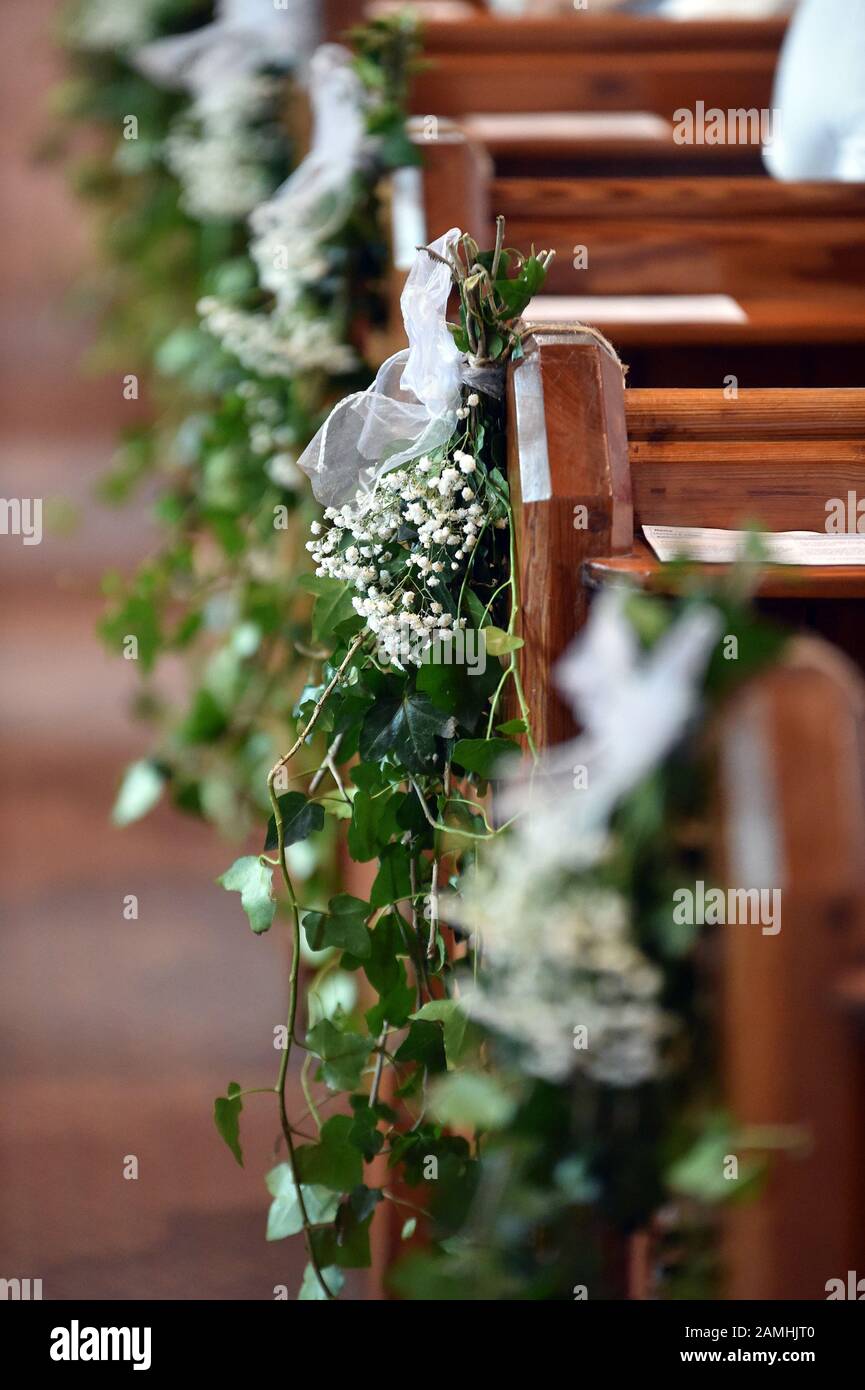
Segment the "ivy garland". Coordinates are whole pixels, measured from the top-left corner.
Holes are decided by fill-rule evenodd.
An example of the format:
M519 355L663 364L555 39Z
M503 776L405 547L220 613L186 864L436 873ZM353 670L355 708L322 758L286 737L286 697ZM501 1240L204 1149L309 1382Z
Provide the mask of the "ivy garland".
M752 615L737 586L710 594L693 590L677 605L638 595L598 603L596 621L616 627L614 650L630 645L635 689L652 662L690 642L694 652L694 687L669 730L661 717L653 756L634 750L634 771L593 830L569 781L576 750L557 750L558 782L535 747L518 669L519 613L501 403L466 385L455 433L443 447L394 468L312 528L314 630L330 651L320 680L297 705L298 735L266 779L272 812L263 854L238 859L220 881L240 897L254 932L267 931L276 914L275 886L288 903L293 947L285 1044L275 1087L286 1159L270 1172L269 1240L303 1233L309 1258L300 1298L334 1298L348 1269L370 1264L370 1229L378 1208L403 1208L406 1239L421 1225L426 1246L388 1272L399 1293L408 1298L556 1298L622 1296L620 1252L633 1230L652 1230L659 1253L655 1291L662 1296L706 1296L714 1275L711 1209L731 1191L718 1177L718 1153L748 1149L738 1195L754 1186L769 1138L741 1132L723 1112L714 1086L713 1017L698 974L699 932L670 926L670 886L707 874L704 745L686 710L708 713L736 685L778 655L783 638ZM504 250L502 224L490 253L462 235L450 265L461 317L450 329L470 368L503 367L521 354L521 311L542 283L549 257ZM329 815L346 820L349 856L377 870L367 897L341 891L325 906L301 901L292 882L286 848L320 829ZM503 757L524 747L545 800L531 804L513 793L493 821L486 793ZM216 1102L216 1125L239 1161L243 1090L234 1082ZM321 1006L323 986L361 973L368 1007ZM301 1051L305 1113L293 1120L286 1111L286 1081L294 1049ZM303 936L308 947L328 954L301 1001L298 970ZM717 632L736 635L742 654L733 672L718 650ZM323 733L325 745L306 772L294 766ZM638 744L648 739L654 708L646 695ZM593 1035L583 1060L575 1040L581 1020ZM492 659L485 669L466 658L480 648ZM614 671L608 696L614 712L621 691ZM300 1143L309 1118L317 1137Z
M456 432L444 446L387 473L378 486L313 525L315 639L331 647L320 684L305 691L297 707L299 731L293 746L272 767L267 783L272 813L264 854L238 859L220 881L239 894L253 931L266 931L277 913L270 880L276 872L290 910L292 949L286 1040L275 1088L287 1159L267 1177L273 1197L268 1238L304 1232L311 1264L304 1288L328 1299L337 1293L343 1268L369 1263L369 1227L377 1204L398 1198L390 1186L371 1187L363 1181L364 1164L381 1159L409 1182L428 1159L446 1167L468 1194L476 1161L467 1140L450 1134L426 1112L426 1080L458 1060L475 1039L460 1023L442 1033L442 1020L451 1013L452 937L440 920L439 895L501 830L490 824L485 806L486 782L499 755L518 749L518 734L533 744L517 663L519 611L500 398L465 387ZM496 249L482 253L470 236L462 236L450 265L461 308L453 339L475 369L503 370L521 351L521 312L543 282L549 256L507 251L500 222ZM321 828L327 813L348 821L348 850L354 861L379 864L368 899L341 892L322 911L299 902L285 853L289 845ZM321 973L362 971L375 999L360 1021L339 1013L314 1020L303 1038L297 1037L301 932L310 948L329 952ZM301 1078L319 1141L298 1146L284 1096L293 1048L305 1051ZM244 1093L234 1083L216 1103L217 1124L239 1160L238 1120ZM351 1113L323 1119L312 1091L314 1081L347 1100ZM327 735L324 757L308 776L293 766L316 732ZM461 659L468 638L492 660L472 665ZM508 719L502 703L510 685L520 715ZM385 1065L394 1071L386 1100L383 1082ZM322 976L309 987L313 1004Z
M86 0L66 31L78 73L61 98L61 113L104 127L108 148L79 167L79 187L100 200L113 277L104 308L103 360L158 372L159 420L131 431L105 495L121 502L142 479L154 476L167 542L130 584L111 578L105 636L117 647L133 632L145 677L167 651L183 653L194 682L188 709L174 712L146 685L140 708L160 728L154 756L130 768L115 813L121 823L146 813L168 785L176 804L238 834L270 811L263 852L238 858L220 882L239 897L253 932L265 933L284 907L292 944L284 1043L275 1085L248 1091L233 1082L215 1103L216 1126L239 1163L243 1099L260 1091L275 1097L286 1158L269 1173L268 1239L303 1235L309 1259L300 1298L336 1298L347 1270L370 1264L370 1226L383 1207L403 1211L406 1240L420 1224L426 1244L398 1266L393 1283L405 1298L568 1298L619 1293L609 1254L636 1229L654 1231L658 1296L706 1296L713 1274L712 1207L730 1194L717 1178L719 1153L751 1149L744 1186L756 1184L768 1137L742 1134L720 1108L713 1081L711 1002L699 985L699 933L670 927L670 887L706 874L705 759L698 725L689 728L611 805L602 848L579 867L547 857L575 806L558 788L539 812L517 803L494 817L486 794L501 758L525 748L542 787L545 773L519 677L519 606L500 398L466 384L452 439L383 476L375 489L321 515L304 496L293 461L337 396L368 381L368 371L256 372L201 327L195 306L251 317L271 312L240 217L205 217L183 187L175 134L191 132L187 99L155 88L127 60L129 45L207 23L213 7L198 0L151 0L116 31L117 8ZM402 113L417 38L406 20L373 23L353 35L375 157L354 175L348 213L319 249L324 273L307 281L295 309L360 356L384 309L378 286L386 258L376 193L382 171L412 160ZM450 267L461 308L453 339L474 369L498 375L521 354L521 311L543 283L547 258L504 250L502 226L490 253L463 236ZM689 613L711 609L740 646L733 668L713 652L697 692L704 714L780 651L781 641L733 590L689 593L675 604L632 595L610 621L624 623L647 663ZM311 847L332 844L341 821L353 863L375 869L369 889L361 888L362 866L336 895L308 871ZM293 143L276 105L254 117L271 189L289 173ZM571 1013L588 1016L603 1046L581 1058L570 1044ZM289 1117L285 1090L295 1051L301 1052L305 1115ZM139 117L139 140L124 144L118 132L130 111ZM298 736L274 764L277 741L293 719ZM316 960L317 972L301 992L301 953ZM315 574L298 573L306 528ZM284 110L291 78L283 72L273 90ZM296 699L303 670L316 674Z
M144 482L156 489L156 512L165 539L132 579L108 574L103 636L111 648L124 654L133 635L142 683L136 711L154 726L154 752L128 769L114 814L121 825L147 813L167 790L179 809L203 817L229 836L242 837L264 809L263 773L272 760L315 644L309 625L310 599L298 583L298 549L317 510L294 461L337 396L368 384L375 334L386 322L387 245L378 190L386 171L417 158L403 129L407 85L417 49L416 30L407 18L377 21L353 33L354 69L360 80L369 155L352 175L339 218L331 218L315 253L319 270L279 332L302 328L305 342L327 340L329 357L276 374L254 369L220 341L200 306L219 305L221 312L267 323L273 298L252 256L246 217L206 214L191 202L172 154L178 131L189 127L189 97L157 88L135 68L133 44L196 28L212 18L213 6L194 0L155 0L141 14L115 18L94 0L73 5L63 33L73 61L73 77L57 95L64 133L76 123L102 128L104 141L75 164L76 186L98 206L104 258L112 269L94 282L104 332L96 365L142 371L158 409L153 418L126 431L115 469L101 486L103 500L120 505ZM290 117L299 104L289 71L272 71L268 113L254 112L250 150L263 156L256 178L271 193L290 173L295 149ZM190 690L185 708L167 703L153 677L166 657L179 656L188 670ZM138 121L135 139L126 139L124 122L132 112Z

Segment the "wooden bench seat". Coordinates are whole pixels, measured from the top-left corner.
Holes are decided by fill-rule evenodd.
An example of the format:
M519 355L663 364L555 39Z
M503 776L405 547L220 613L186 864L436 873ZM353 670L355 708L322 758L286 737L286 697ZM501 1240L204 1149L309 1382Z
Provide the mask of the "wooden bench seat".
M680 22L625 15L599 16L588 10L561 17L511 18L483 15L455 23L429 22L424 27L424 47L427 64L417 77L411 98L414 113L459 116L468 112L523 111L652 111L670 120L676 109L694 107L698 100L722 108L769 108L777 57L786 24L785 19L705 22Z
M735 1144L739 1161L759 1155L769 1162L764 1187L755 1201L733 1203L723 1214L721 1298L825 1299L827 1281L865 1267L865 1047L862 1029L865 970L865 683L859 670L828 645L810 636L790 648L783 662L748 682L724 709L707 742L716 793L708 830L710 871L716 884L781 889L782 928L775 936L742 924L706 932L698 962L715 1005L723 1104L736 1125L750 1129L750 1148ZM522 628L521 669L535 732L543 744L557 743L574 731L552 681L552 667L584 622L592 587L611 578L666 588L669 576L633 533L654 520L728 527L757 512L767 529L823 529L826 499L853 490L865 498L865 390L744 392L729 400L720 391L624 390L619 364L589 333L538 333L509 372L509 477L513 495ZM864 567L766 572L762 594L784 617L798 623L803 590L811 628L830 629L840 613L850 613L862 656ZM655 1298L655 1231L633 1237L624 1298Z
M758 598L818 599L865 598L865 566L786 566L770 565L762 568L753 591ZM682 591L683 574L680 566L662 563L644 540L635 538L632 550L625 555L596 557L585 562L583 568L584 581L589 588L596 589L610 583L625 583L659 593L677 594ZM687 568L687 574L713 580L730 572L730 565L690 564Z
M732 373L742 386L857 384L862 378L858 352L865 338L865 186L814 182L786 184L763 177L528 179L496 178L489 154L452 127L439 141L419 141L424 159L422 186L423 219L429 238L456 224L476 230L481 243L491 240L495 214L505 215L508 244L556 250L542 300L526 316L539 322L590 320L620 344L632 367L631 380L640 386L719 383ZM623 321L620 306L604 303L616 297L701 296L719 294L732 298L739 317L725 322L696 310L680 321L670 321L650 304ZM566 303L571 296L600 301L583 310Z
M768 531L803 530L825 532L829 498L865 497L865 389L742 391L731 400L720 390L624 390L620 365L587 333L539 330L527 344L527 357L510 371L510 476L520 522L518 564L527 637L524 678L529 692L543 689L544 674L585 619L591 590L607 569L619 579L629 574L638 583L665 583L641 545L643 524L738 528L751 524ZM865 589L865 567L830 567L788 574L773 566L763 578L762 597L785 604L788 618L833 638L865 667L865 635L857 607ZM564 738L573 727L563 706L558 708L551 733Z

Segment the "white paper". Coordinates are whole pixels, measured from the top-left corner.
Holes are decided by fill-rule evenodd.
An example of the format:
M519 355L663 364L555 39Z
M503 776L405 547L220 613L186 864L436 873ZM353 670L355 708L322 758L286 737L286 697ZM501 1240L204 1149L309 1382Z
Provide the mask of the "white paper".
M592 323L643 323L666 324L689 323L747 323L747 314L739 303L727 294L633 296L573 296L539 295L530 302L523 316L527 322L551 323L581 321Z
M672 136L672 124L662 117L650 112L596 113L586 112L529 112L525 113L483 113L464 116L461 124L466 133L481 142L499 139L535 139L573 141L610 139L657 140Z
M391 207L393 260L396 269L409 271L417 255L417 247L425 245L428 240L423 195L422 170L415 166L407 166L394 171L391 181Z
M814 531L763 532L758 533L716 528L644 525L642 529L648 543L662 562L685 558L704 563L732 563L743 556L748 545L758 538L762 552L770 563L793 565L865 565L865 536L854 534L831 535Z

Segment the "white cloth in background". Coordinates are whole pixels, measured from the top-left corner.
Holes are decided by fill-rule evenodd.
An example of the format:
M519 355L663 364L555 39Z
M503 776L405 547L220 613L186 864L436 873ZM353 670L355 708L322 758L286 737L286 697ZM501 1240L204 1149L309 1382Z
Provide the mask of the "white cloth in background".
M135 66L156 85L190 91L201 99L212 93L218 105L221 101L221 89L225 84L270 65L290 66L303 74L318 43L321 24L317 0L283 0L278 9L272 0L218 0L214 22L187 33L156 39L140 48L134 54Z
M662 0L657 8L661 17L682 20L707 19L754 19L782 15L793 8L797 0Z
M803 0L793 18L781 52L773 98L773 140L764 147L763 159L771 175L784 180L808 180L865 181L865 0Z

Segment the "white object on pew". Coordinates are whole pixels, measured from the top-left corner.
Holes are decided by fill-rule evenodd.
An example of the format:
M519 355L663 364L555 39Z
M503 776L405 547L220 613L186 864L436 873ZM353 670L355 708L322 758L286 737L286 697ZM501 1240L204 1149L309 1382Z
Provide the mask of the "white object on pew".
M482 143L498 139L514 141L537 139L573 142L593 140L656 140L672 137L673 129L671 122L651 112L571 112L483 113L465 115L460 123L465 133Z
M370 19L382 19L402 13L408 10L421 20L446 23L472 19L477 13L475 6L465 0L412 0L408 6L404 0L373 0L364 8L364 17Z
M662 17L679 20L714 20L735 19L740 20L768 18L787 13L794 7L796 0L663 0L658 12Z
M418 247L426 244L428 240L423 195L422 170L416 166L406 166L394 171L391 180L391 221L393 260L396 270L409 270L414 262Z
M645 525L642 529L648 543L662 562L685 558L704 563L733 563L745 555L748 547L757 539L767 560L771 563L793 565L865 565L865 535L834 535L813 531L766 532L759 533L715 528Z
M721 294L703 295L603 296L536 296L529 304L523 316L526 322L563 323L579 321L593 323L747 323L747 314L740 304L730 296Z

